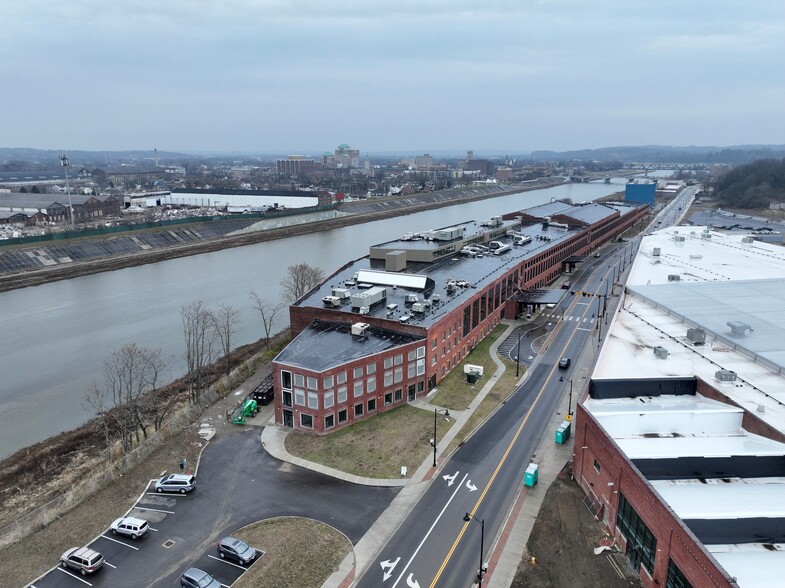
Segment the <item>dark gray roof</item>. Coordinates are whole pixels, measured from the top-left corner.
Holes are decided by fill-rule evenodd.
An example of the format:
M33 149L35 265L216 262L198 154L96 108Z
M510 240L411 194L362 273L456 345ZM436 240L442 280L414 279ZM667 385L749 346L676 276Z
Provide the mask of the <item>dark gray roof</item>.
M315 320L303 331L277 356L276 361L290 365L321 372L350 361L370 356L404 344L410 343L424 338L374 327L370 327L365 336L359 337L351 335L351 324ZM362 321L359 315L357 323Z

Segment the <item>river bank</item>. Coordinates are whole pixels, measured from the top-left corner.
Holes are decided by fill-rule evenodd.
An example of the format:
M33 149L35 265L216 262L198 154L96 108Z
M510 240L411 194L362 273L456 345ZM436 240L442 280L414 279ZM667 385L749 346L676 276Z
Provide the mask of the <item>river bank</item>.
M470 189L453 189L445 191L418 194L402 197L365 200L340 204L337 209L342 215L336 218L235 235L158 249L143 250L129 254L115 255L83 261L75 261L12 274L0 275L0 292L83 276L227 249L370 222L459 204L552 187L565 183L564 178L544 178L526 184L490 192L483 190L480 194ZM34 247L16 247L20 250L41 248L40 243ZM102 238L91 237L92 241ZM118 237L105 237L111 239Z

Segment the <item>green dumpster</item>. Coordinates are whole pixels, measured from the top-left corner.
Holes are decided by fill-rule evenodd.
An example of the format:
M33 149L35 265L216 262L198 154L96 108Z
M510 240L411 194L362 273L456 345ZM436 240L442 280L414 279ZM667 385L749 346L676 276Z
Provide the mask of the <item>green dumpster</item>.
M526 468L524 478L524 485L529 487L533 487L537 483L538 479L538 465L534 463L530 463L528 467Z

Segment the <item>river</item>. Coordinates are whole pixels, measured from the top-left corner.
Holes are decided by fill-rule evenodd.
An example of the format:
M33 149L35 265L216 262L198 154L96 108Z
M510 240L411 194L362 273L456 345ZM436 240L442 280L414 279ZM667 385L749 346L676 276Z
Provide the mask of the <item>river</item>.
M102 362L126 342L159 349L172 360L166 382L184 373L184 348L180 308L199 299L214 309L219 303L235 306L241 315L233 346L255 341L264 335L260 318L253 308L249 293L252 289L267 303L281 302L280 281L289 265L304 262L322 268L327 276L349 261L367 255L369 246L397 238L407 232L420 231L511 212L561 198L571 198L574 202L589 201L624 189L625 178L614 178L611 183L567 184L547 189L520 193L321 232L91 275L0 293L0 459L55 434L80 426L92 416L83 406L84 392L95 383L102 383ZM282 330L288 323L288 311L281 310L274 331Z

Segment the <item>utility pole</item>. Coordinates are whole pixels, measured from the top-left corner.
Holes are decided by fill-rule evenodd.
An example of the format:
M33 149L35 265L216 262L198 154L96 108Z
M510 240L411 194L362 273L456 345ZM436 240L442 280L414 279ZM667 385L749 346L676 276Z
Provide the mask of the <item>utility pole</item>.
M69 205L71 228L73 230L75 230L74 212L71 199L71 195L69 183L68 172L68 168L70 164L69 158L65 154L61 154L59 158L62 166L64 168L65 174L66 187Z

